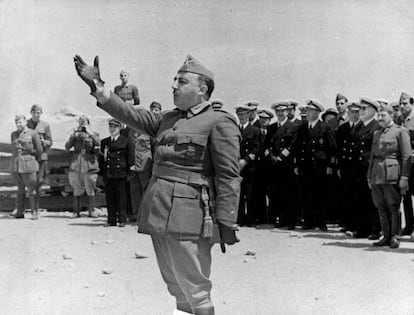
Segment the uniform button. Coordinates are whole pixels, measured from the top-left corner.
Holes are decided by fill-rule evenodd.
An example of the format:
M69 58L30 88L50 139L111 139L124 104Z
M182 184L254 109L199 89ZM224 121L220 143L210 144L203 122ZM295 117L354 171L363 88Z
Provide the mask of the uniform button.
M349 157L349 160L353 159L351 158L353 157Z
M352 152L352 149L350 149L349 152Z
M345 159L345 156L341 157L344 159Z
M362 157L360 157L359 160L362 160Z
M110 165L107 165L107 168L110 168Z
M118 166L117 164L117 168L120 168L119 164Z
M363 150L361 150L360 153L363 153Z
M168 142L170 143L167 143L167 146L172 146L172 143Z
M177 127L173 127L172 129L173 131L177 130Z

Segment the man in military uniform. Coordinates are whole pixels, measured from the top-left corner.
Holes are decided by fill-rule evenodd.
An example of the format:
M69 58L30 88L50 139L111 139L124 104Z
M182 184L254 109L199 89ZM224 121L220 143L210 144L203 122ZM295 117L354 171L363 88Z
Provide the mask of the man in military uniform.
M336 97L335 103L338 114L336 118L331 122L331 125L335 132L339 127L341 125L344 123L348 120L346 108L346 104L348 101L347 97L339 93L338 93Z
M384 105L379 112L379 122L381 129L377 130L374 135L367 177L371 190L374 203L378 210L383 234L383 238L377 242L373 243L374 246L390 246L390 248L399 248L399 242L397 238L399 230L399 211L401 200L401 196L406 194L408 190L408 179L410 175L411 167L411 149L410 138L407 130L403 127L399 126L394 123L392 118L393 110L390 106Z
M121 85L116 86L114 90L114 93L119 96L122 100L128 104L133 105L139 105L140 101L138 89L135 85L129 84L128 83L129 78L129 74L126 70L121 70L120 75Z
M120 227L124 227L126 222L126 209L127 191L128 158L129 150L129 139L119 134L122 127L122 123L113 118L108 121L110 137L101 140L100 147L100 172L103 177L108 213L108 217L107 226L116 226L118 221Z
M401 125L407 129L409 133L410 137L411 144L411 148L414 149L414 98L406 93L403 92L400 97L399 103L401 108L402 115L397 119L397 124ZM409 179L409 189L405 195L403 195L403 204L405 220L405 228L401 231L401 235L412 235L414 228L414 224L413 209L412 196L414 192L414 168L412 168Z
M260 128L260 149L256 159L256 168L255 181L253 187L253 193L255 200L255 218L257 224L262 224L267 223L267 199L270 198L270 185L272 178L269 177L269 164L266 160L264 154L264 144L265 140L271 120L274 116L272 112L266 109L258 109L258 115L261 127Z
M379 124L375 117L379 109L379 104L374 100L365 97L360 99L360 121L355 128L352 136L355 140L355 147L353 150L355 164L353 164L353 181L355 206L349 210L353 210L352 215L351 231L347 231L347 235L357 238L368 238L372 240L379 238L380 227L378 213L374 205L371 197L371 193L366 180L372 144L373 133L380 128Z
M158 114L161 113L162 109L162 105L158 102L154 101L150 104L150 111L154 113L154 114Z
M327 231L326 220L326 214L325 197L327 176L332 176L335 162L336 145L334 133L331 127L327 124L319 120L319 115L323 111L323 107L317 100L311 99L306 102L306 107L307 123L299 126L296 138L293 143L293 149L295 161L294 169L294 173L301 177L303 192L303 200L304 229L308 229L318 227L322 231Z
M17 195L17 211L14 216L16 218L24 218L25 209L24 204L26 193L26 186L29 194L29 202L33 219L38 219L38 210L36 201L37 185L37 177L36 173L39 169L39 162L41 159L43 151L41 141L38 132L28 128L26 118L24 115L17 115L15 118L15 122L17 130L11 133L12 154L11 165L11 172L16 182L18 188Z
M253 100L246 102L245 106L249 107L251 111L250 112L249 120L250 124L258 128L260 128L260 123L259 118L257 114L257 109L259 105L259 104L257 101Z
M400 119L401 115L402 115L400 102L393 102L390 104L392 107L394 112L393 113L393 121L398 124L401 118Z
M53 144L51 132L50 127L48 123L40 119L43 112L41 106L35 103L31 108L30 112L32 117L27 121L27 126L29 129L33 129L37 131L39 135L41 141L43 152L40 159L39 164L39 170L37 173L37 180L36 199L37 209L39 206L39 198L41 194L41 187L46 177L48 172L47 165L48 156L47 151Z
M131 200L132 210L129 220L130 222L134 222L137 220L140 206L144 192L148 184L152 174L153 161L152 152L152 145L153 141L149 135L130 128L129 135L130 148L129 153L129 167L130 171L129 182L129 191ZM157 103L153 102L150 106L151 113L159 114Z
M296 125L298 126L298 125L302 123L302 121L298 118L296 116L296 109L299 103L295 100L288 100L289 104L288 109L288 119Z
M214 88L213 73L189 55L184 64L178 71L173 84L174 104L178 107L161 115L156 115L144 109L133 109L103 86L104 82L100 77L98 60L96 56L93 66L89 66L77 55L74 60L77 73L89 86L93 95L97 98L99 106L111 115L134 128L155 138L153 175L143 197L138 225L139 232L151 235L161 273L170 293L176 298L178 310L199 315L214 315L214 308L210 295L212 285L210 280L211 254L214 234L212 221L216 220L223 252L225 244L233 244L238 241L235 234L240 187L239 164L239 152L240 132L233 116L223 111L213 110L208 101Z
M264 146L264 154L267 161L270 166L270 173L268 169L268 177L271 178L270 183L270 217L271 223L278 227L287 227L291 230L295 229L296 217L296 208L293 204L292 193L294 189L293 155L291 153L291 147L295 137L297 128L293 122L288 119L288 108L290 103L286 101L282 101L270 105L275 112L278 121L269 126Z
M339 221L339 225L342 227L341 232L345 232L350 229L353 214L351 210L358 207L355 203L354 193L357 193L354 186L355 166L357 162L355 158L356 149L355 130L356 127L359 122L359 114L361 107L359 102L347 102L347 113L349 120L340 126L336 134L337 150L337 174L342 188L340 192L340 198L342 206L340 206Z
M253 190L256 172L256 160L260 150L260 129L252 125L249 120L251 116L252 108L245 105L240 105L235 108L237 116L239 120L239 127L241 132L240 155L240 160L239 162L241 175L243 179L241 185L238 219L238 224L241 226L246 226L250 227L256 225L255 218L256 217L255 210L255 198Z

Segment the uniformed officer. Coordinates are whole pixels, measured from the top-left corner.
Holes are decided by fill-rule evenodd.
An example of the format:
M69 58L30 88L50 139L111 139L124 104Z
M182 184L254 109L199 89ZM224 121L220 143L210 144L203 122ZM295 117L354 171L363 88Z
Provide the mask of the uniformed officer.
M414 149L414 98L403 91L400 97L399 103L401 108L402 115L398 118L397 124L401 125L407 129L409 133L410 137L411 144L411 148ZM412 196L414 192L414 168L412 167L411 172L409 179L409 189L407 193L403 196L403 205L405 220L405 228L401 231L401 235L412 235L414 228L414 224L413 209ZM411 160L414 161L414 159Z
M250 124L258 128L260 128L260 124L258 114L257 116L257 111L259 104L259 102L255 100L251 100L245 103L245 105L251 109L249 119Z
M304 220L304 229L319 227L322 232L327 230L326 223L325 202L326 182L327 176L332 176L335 162L336 145L334 133L331 127L327 124L319 120L320 113L323 111L323 106L317 100L311 99L306 102L306 107L307 123L302 124L298 128L297 136L293 144L293 149L295 161L295 166L294 170L295 174L301 177L303 190L302 195L302 204Z
M25 189L28 188L29 198L29 202L33 219L38 219L38 210L36 202L37 174L36 173L39 169L39 162L41 159L43 151L41 141L38 132L28 128L26 119L24 115L17 115L15 118L15 122L17 130L11 133L12 154L11 165L11 172L17 184L18 189L17 196L17 211L14 217L17 218L24 218L25 209L24 204L26 194Z
M139 210L143 195L151 177L153 164L152 149L153 140L149 135L130 128L129 137L130 146L129 155L129 170L130 168L129 185L130 188L129 192L132 206L132 214L129 219L130 223L137 220L139 214ZM151 112L159 114L158 107L150 107Z
M321 117L324 122L326 123L334 121L338 116L338 111L334 108L327 108L324 112Z
M371 196L371 192L367 184L366 179L371 151L373 134L380 127L376 119L376 115L380 107L376 101L365 97L360 100L361 111L360 109L360 121L353 131L353 137L355 140L355 150L353 150L355 162L352 169L354 170L353 177L353 181L355 206L351 208L352 216L351 231L346 231L349 236L357 238L368 238L372 240L379 238L380 227L378 213L373 203Z
M94 209L95 203L95 190L99 169L99 165L96 148L100 145L99 136L96 132L88 130L90 122L88 117L83 115L79 117L79 125L77 129L73 131L65 145L66 150L70 150L73 146L74 150L74 155L73 155L70 163L68 176L69 182L73 189L73 217L80 217L81 201L81 196L86 192L88 199L88 207L89 217L95 217Z
M347 97L339 93L338 93L336 97L335 103L338 114L336 118L331 122L331 125L334 130L335 133L337 129L339 129L337 128L348 120L346 108L346 104L348 101Z
M264 146L264 154L270 166L270 173L268 170L268 177L270 177L270 221L277 227L287 227L291 230L295 229L296 217L296 208L293 204L292 193L294 189L293 156L291 147L295 137L297 128L293 122L288 119L288 108L290 104L288 101L281 101L270 105L275 112L278 121L269 126Z
M241 132L240 155L240 162L239 162L242 179L241 186L238 219L238 224L241 226L246 226L250 227L256 225L255 198L253 188L254 188L257 162L256 162L260 149L261 144L260 141L260 128L253 126L249 120L254 109L246 105L240 105L235 108L237 116L239 120L239 127Z
M393 110L391 106L384 105L379 112L379 122L381 129L377 130L374 134L370 159L367 177L371 190L374 203L378 210L383 234L383 238L377 242L373 243L374 246L384 246L388 245L392 248L399 248L399 242L397 238L399 230L399 211L401 200L401 196L406 194L408 189L408 179L411 170L411 149L410 138L407 130L403 127L399 126L394 123L392 118Z
M296 125L298 126L298 125L302 123L301 119L297 118L296 115L296 109L299 103L295 100L288 100L289 104L288 109L288 119Z
M29 129L33 129L37 131L40 137L42 145L43 152L40 159L39 164L39 170L37 173L37 188L36 197L37 209L39 206L39 199L41 191L41 187L46 177L48 172L47 165L48 156L47 151L52 146L53 142L50 127L48 123L40 119L43 112L41 106L35 103L31 108L30 112L32 117L27 121L27 126Z
M122 123L115 119L109 119L108 123L110 136L101 140L100 147L100 172L103 177L104 182L108 213L108 217L107 226L116 226L118 221L120 227L124 227L126 222L126 210L127 188L126 182L128 171L128 166L129 142L127 138L119 134L122 127Z
M355 202L354 187L354 180L355 166L358 162L356 160L356 148L355 129L359 121L359 114L361 107L358 101L351 101L346 104L347 108L347 115L349 120L338 128L336 135L337 149L337 175L339 179L341 189L340 194L340 202L335 202L334 204L339 207L339 225L342 227L341 232L346 232L347 230L351 230L352 215L353 215L352 209L359 207Z
M402 114L401 111L401 107L400 102L393 102L389 105L391 105L394 111L393 114L393 121L398 124L400 122L401 118L400 118Z
M208 101L214 88L213 73L200 64L197 60L189 55L175 77L173 87L174 102L177 108L162 115L156 115L144 109L133 109L104 87L99 72L98 58L96 56L93 68L87 64L77 55L74 60L76 69L80 77L88 84L100 107L116 118L136 129L155 138L153 175L143 198L138 226L139 232L151 235L161 273L169 291L176 298L178 310L201 315L214 314L214 307L210 297L211 285L210 276L212 236L212 214L217 222L223 250L225 244L234 244L237 240L235 235L240 186L239 165L239 152L240 132L233 116L223 111L213 110Z
M257 224L262 224L267 223L267 201L270 197L270 183L272 179L269 176L269 164L266 160L264 156L264 146L265 138L268 132L268 128L272 119L275 116L272 112L266 109L261 109L257 111L261 127L260 128L260 149L256 159L256 167L255 182L253 186L253 193L255 200L255 218Z
M128 83L129 78L129 74L126 70L121 70L120 75L121 85L116 86L113 92L117 95L128 104L133 105L139 105L140 101L138 89L135 85L129 84Z
M150 111L156 114L157 114L161 113L162 109L162 105L158 102L154 101L150 104Z

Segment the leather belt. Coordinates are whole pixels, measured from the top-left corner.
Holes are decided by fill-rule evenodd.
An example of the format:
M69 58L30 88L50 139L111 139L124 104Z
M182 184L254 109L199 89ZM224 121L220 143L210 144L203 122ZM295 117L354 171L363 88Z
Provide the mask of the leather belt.
M208 177L200 173L190 171L182 170L164 166L154 165L152 173L152 176L174 182L179 182L179 183L195 185L200 186L209 186L209 182Z

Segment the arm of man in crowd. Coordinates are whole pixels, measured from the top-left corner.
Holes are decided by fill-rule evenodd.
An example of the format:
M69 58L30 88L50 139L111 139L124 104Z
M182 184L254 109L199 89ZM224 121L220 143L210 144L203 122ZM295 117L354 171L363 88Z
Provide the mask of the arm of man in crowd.
M337 147L335 135L334 131L331 126L327 126L325 142L326 140L326 150L328 161L327 172L328 176L333 174L333 169L335 168L336 164L336 157Z
M52 136L49 124L45 127L45 132L43 140L43 145L45 149L46 149L50 148L53 144Z
M400 149L401 157L401 176L399 186L402 194L404 195L408 189L408 179L410 175L412 164L411 156L412 152L410 140L410 137L407 130L405 128L401 128L398 139Z
M377 131L375 131L373 135L373 140L372 142L370 155L368 168L367 175L367 179L368 185L371 190L372 186L372 184L370 180L371 178L373 163L374 151L376 150L375 143L377 143L376 139L374 138L379 137L379 132Z
M137 87L134 86L133 89L133 95L134 105L139 105L140 103L139 92L137 88Z
M41 140L39 135L37 131L34 131L32 135L32 140L34 147L35 152L36 150L36 154L37 160L41 161L41 156L43 152L43 150Z
M217 122L212 131L211 136L211 140L210 151L215 173L214 181L216 190L216 218L219 224L222 245L225 243L231 245L238 241L235 235L237 228L236 222L237 218L241 178L239 175L239 167L238 163L240 154L239 149L240 137L240 133L236 123L229 115L223 115L219 122Z

